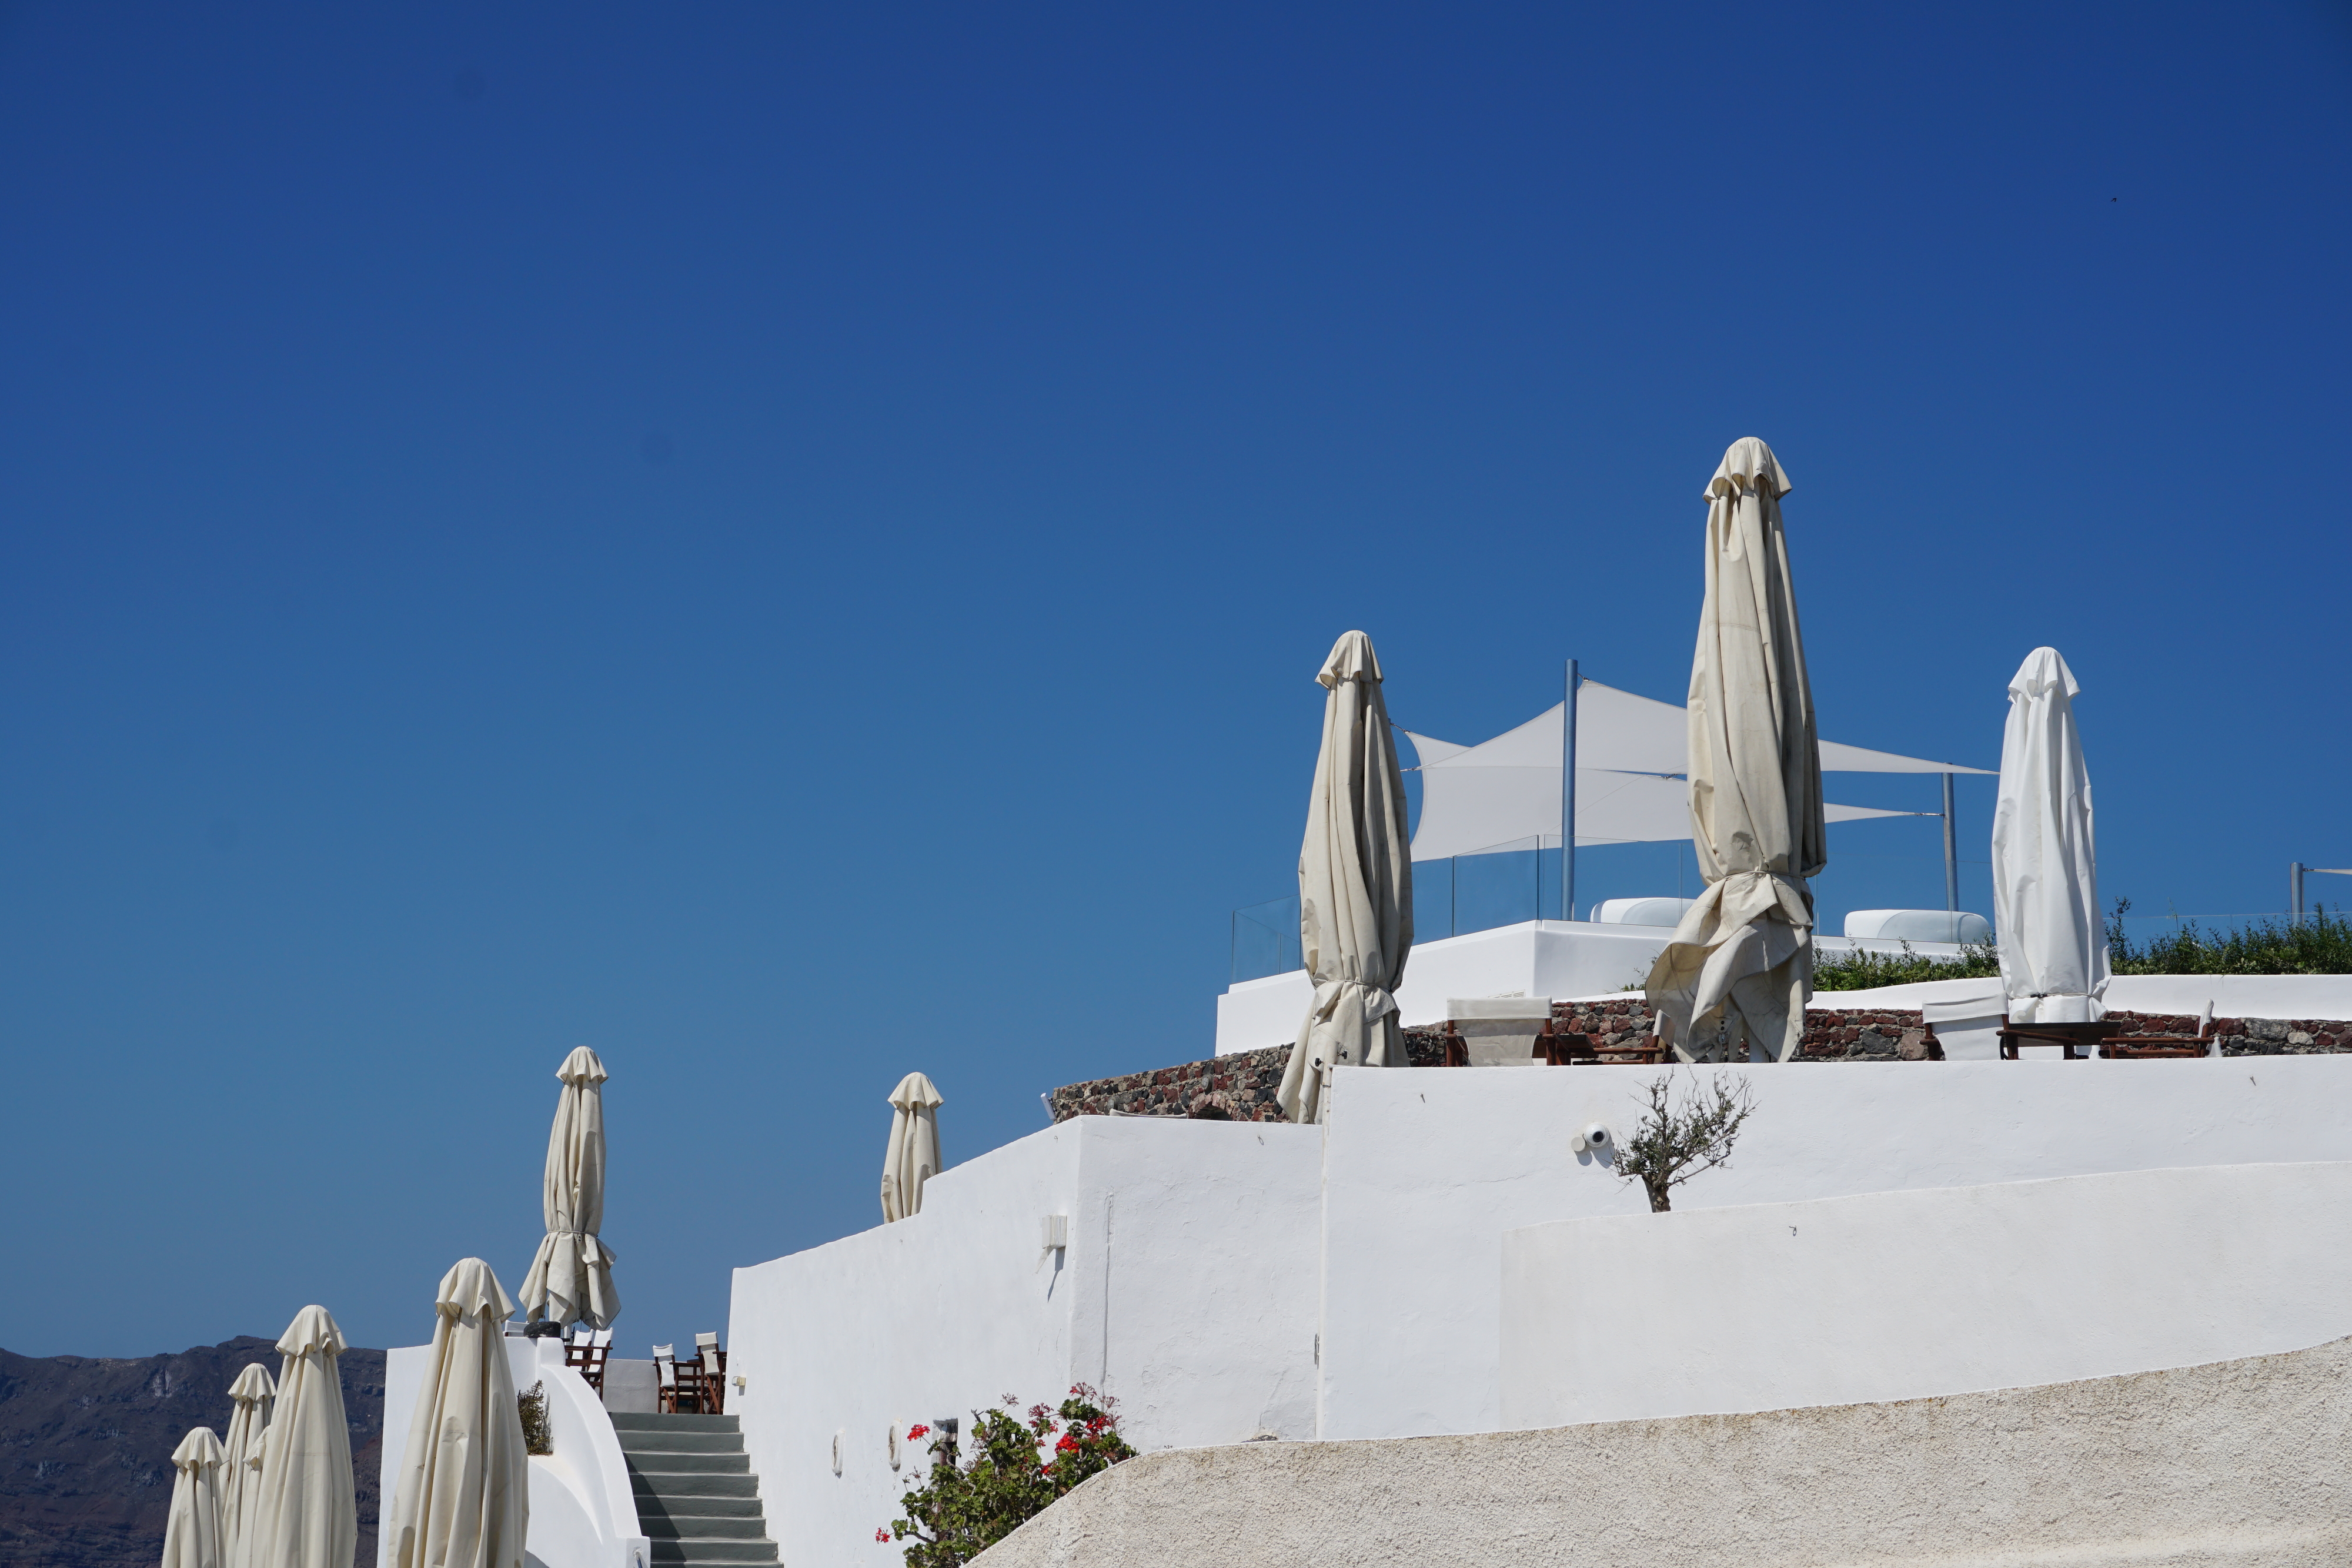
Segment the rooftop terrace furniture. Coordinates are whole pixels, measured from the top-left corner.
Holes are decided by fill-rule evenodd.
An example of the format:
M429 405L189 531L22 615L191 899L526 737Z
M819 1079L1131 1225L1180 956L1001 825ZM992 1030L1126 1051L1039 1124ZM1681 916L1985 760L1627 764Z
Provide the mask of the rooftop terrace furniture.
M1657 896L1602 900L1590 910L1590 920L1594 923L1639 925L1669 928L1678 925L1683 915L1697 900L1691 898Z
M719 1334L712 1333L697 1333L696 1339L698 1354L695 1360L700 1374L702 1409L704 1414L724 1414L726 1352L719 1347Z
M2120 1020L2013 1026L2004 1014L2000 1035L2000 1055L2005 1060L2018 1060L2021 1047L2063 1045L2065 1060L2088 1060L2094 1055L2110 1060L2200 1058L2211 1054L2212 1031L2210 1012L2195 1035L2126 1034Z
M1848 938L1984 945L1993 940L1990 925L1984 916L1972 913L1938 910L1888 909L1851 911L1844 918L1842 935Z
M612 1337L611 1330L590 1330L580 1324L576 1332L566 1334L564 1340L565 1365L579 1370L583 1380L602 1395L604 1369L608 1358Z
M2109 1030L2106 1022L2012 1024L2004 1013L1999 1035L2000 1057L2004 1060L2021 1060L2020 1048L2042 1048L2055 1046L2063 1048L2063 1060L2090 1060Z

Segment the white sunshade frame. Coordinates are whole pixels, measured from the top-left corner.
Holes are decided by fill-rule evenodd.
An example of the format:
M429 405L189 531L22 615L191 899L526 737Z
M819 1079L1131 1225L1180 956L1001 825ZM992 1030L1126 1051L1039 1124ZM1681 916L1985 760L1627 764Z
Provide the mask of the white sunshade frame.
M1559 844L1563 703L1491 740L1467 747L1403 730L1416 749L1423 783L1422 810L1411 850L1414 860L1442 859L1538 840L1549 848ZM1576 836L1578 846L1686 840L1690 834L1686 774L1688 722L1685 706L1651 699L1587 680L1579 688ZM1823 740L1819 747L1823 771L1989 774L1992 771ZM1932 814L1829 804L1824 814L1831 822Z

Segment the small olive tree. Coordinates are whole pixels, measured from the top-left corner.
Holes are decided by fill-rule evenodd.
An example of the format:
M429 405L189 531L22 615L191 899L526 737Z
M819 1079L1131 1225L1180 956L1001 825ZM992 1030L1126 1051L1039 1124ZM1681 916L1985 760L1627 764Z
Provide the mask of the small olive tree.
M1613 1167L1621 1181L1643 1186L1654 1212L1669 1212L1671 1190L1703 1171L1727 1164L1735 1140L1752 1110L1752 1089L1747 1080L1718 1072L1709 1091L1701 1092L1695 1080L1678 1108L1674 1103L1675 1074L1668 1071L1647 1085L1648 1103L1641 1123L1631 1136L1622 1139Z

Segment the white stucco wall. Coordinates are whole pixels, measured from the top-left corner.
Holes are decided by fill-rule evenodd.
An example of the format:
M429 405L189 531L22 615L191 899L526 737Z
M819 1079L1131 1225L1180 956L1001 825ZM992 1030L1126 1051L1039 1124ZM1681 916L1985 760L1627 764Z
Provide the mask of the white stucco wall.
M1311 1127L1154 1118L1086 1118L1063 1124L951 1168L928 1184L920 1215L735 1273L729 1330L730 1368L745 1384L731 1398L783 1560L803 1564L898 1563L903 1550L873 1541L919 1470L919 1445L906 1445L904 1469L888 1467L888 1431L994 1405L1008 1393L1021 1402L1058 1400L1073 1382L1093 1383L1118 1398L1129 1439L1142 1448L1244 1440L1263 1427L1294 1437L1312 1435L1321 1131ZM1054 1213L1070 1217L1068 1249L1040 1267L1040 1218ZM831 1462L835 1431L843 1433L841 1475Z
M544 1383L553 1454L530 1458L528 1563L530 1568L643 1568L650 1560L616 1434L596 1396L577 1372L563 1365L561 1340L512 1337L504 1342L518 1393ZM388 1522L416 1403L430 1363L430 1345L394 1348L387 1352L380 1484L384 1527L378 1530L378 1568L389 1568L394 1540Z
M1464 1071L1343 1069L1336 1076L1325 1161L1324 1259L1318 1435L1328 1438L1488 1431L1499 1427L1502 1235L1548 1221L1647 1211L1645 1199L1569 1143L1588 1121L1630 1128L1651 1071L1628 1067L1528 1067ZM1754 1081L1757 1109L1731 1163L1677 1189L1677 1210L2172 1166L2352 1159L2352 1055L2121 1062L1854 1062L1733 1067ZM1722 1333L1741 1332L1728 1309Z
M1572 1220L1512 1231L1502 1239L1501 1424L1513 1428L1882 1401L2081 1379L2305 1348L2352 1333L2352 1163L2176 1168Z
M2217 1017L2236 1018L2352 1019L2352 975L2191 975L2188 976L2116 976L2110 980L2105 1001L2112 1010L2198 1015L2210 1000ZM1812 1006L1916 1009L1927 1002L1956 1002L1974 997L1998 995L2000 983L1992 978L1928 982L1816 995Z
M1449 998L1514 995L1563 998L1613 995L1640 981L1670 936L1672 928L1546 921L1527 923L1414 944L1397 997L1401 1016L1408 1026L1443 1021ZM1313 994L1304 969L1234 984L1218 998L1217 1055L1292 1042ZM1878 940L1853 941L1823 936L1818 945L1825 955L1860 949L1896 953L1903 944ZM1912 943L1912 951L1931 956L1956 956L1956 945Z

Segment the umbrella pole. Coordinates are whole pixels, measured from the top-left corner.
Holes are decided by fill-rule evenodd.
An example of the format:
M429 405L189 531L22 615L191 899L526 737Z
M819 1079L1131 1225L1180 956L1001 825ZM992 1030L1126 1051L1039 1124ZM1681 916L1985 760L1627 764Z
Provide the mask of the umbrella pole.
M1578 662L1571 658L1566 662L1563 716L1563 782L1561 817L1561 874L1563 922L1575 919L1575 852L1576 741L1579 685Z
M1957 915L1958 909L1957 880L1956 831L1954 817L1954 775L1947 771L1942 777L1943 832L1948 911ZM1956 922L1954 941L1958 939Z

